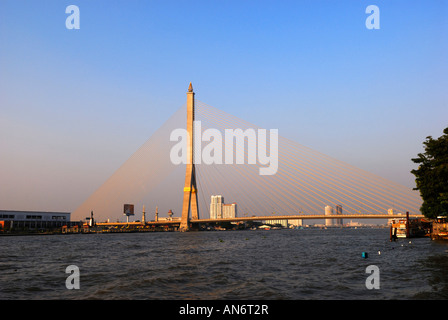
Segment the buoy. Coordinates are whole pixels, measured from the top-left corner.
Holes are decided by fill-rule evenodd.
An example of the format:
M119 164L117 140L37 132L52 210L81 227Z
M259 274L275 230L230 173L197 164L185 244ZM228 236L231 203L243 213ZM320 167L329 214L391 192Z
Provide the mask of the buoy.
M368 253L366 252L362 252L362 257L364 258L368 258Z
M381 251L378 251L378 254L381 255Z

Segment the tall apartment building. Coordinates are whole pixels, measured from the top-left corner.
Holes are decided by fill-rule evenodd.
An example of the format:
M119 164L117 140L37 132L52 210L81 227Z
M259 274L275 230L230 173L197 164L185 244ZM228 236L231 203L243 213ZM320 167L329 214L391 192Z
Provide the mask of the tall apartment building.
M336 205L336 213L337 215L341 215L343 214L343 210L342 205ZM336 225L341 226L343 225L343 219L338 218L334 220L336 220Z
M233 218L237 217L237 207L236 203L228 204L224 204L224 197L221 195L212 195L211 197L210 210L210 219Z
M325 213L326 217L328 215L333 215L333 208L330 206L326 206L325 209ZM329 218L330 219L325 219L325 225L328 226L332 226L333 224L333 219Z
M235 218L237 215L237 207L236 203L231 203L233 204L223 204L222 208L222 212L223 218Z
M213 195L211 196L210 211L210 219L218 219L222 218L222 205L224 201L224 198L220 195Z
M342 205L336 205L335 208L335 214L333 210L333 207L330 206L326 206L325 209L325 215L332 215L336 214L337 215L342 215L343 210ZM335 218L337 219L325 219L325 225L328 226L342 226L343 224L343 219Z

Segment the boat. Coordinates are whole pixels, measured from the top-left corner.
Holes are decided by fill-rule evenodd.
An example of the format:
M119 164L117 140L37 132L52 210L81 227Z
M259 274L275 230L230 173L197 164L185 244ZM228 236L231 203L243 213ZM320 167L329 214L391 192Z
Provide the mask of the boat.
M431 232L431 223L429 220L422 218L409 218L409 214L407 212L406 218L395 220L393 220L390 229L390 236L391 240L399 238L416 238L429 236Z
M432 226L431 239L434 240L448 240L448 217L446 216L439 216L433 221Z

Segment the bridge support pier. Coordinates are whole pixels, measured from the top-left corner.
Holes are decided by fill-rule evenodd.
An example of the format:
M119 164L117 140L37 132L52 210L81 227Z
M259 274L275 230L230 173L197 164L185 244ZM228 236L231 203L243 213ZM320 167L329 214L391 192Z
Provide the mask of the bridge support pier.
M179 231L184 232L190 230L190 210L191 212L192 219L199 219L198 206L197 191L195 169L193 153L194 147L193 145L194 141L194 133L193 129L194 119L194 94L192 84L190 83L187 94L187 131L188 135L187 158L186 172L184 188L183 202L181 220Z

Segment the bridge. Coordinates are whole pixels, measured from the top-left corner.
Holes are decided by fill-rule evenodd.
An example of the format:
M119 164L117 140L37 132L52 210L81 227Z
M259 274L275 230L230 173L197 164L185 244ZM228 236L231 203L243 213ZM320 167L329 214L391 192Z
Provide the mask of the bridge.
M417 191L318 152L279 135L277 147L271 143L277 136L268 133L257 126L197 100L190 82L186 103L152 135L150 139L139 149L72 214L73 219L83 219L92 209L98 222L107 226L106 220L117 220L123 216L122 208L124 203L135 203L136 207L151 203L165 211L172 210L181 215L172 221L156 221L150 215L145 224L150 225L176 225L180 231L187 231L198 224L216 222L234 222L264 220L305 219L382 219L403 218L405 212L410 212L410 217L422 217L419 212L422 201ZM221 216L214 219L209 218L210 199L211 195L222 195L238 206L238 215L234 217ZM219 135L230 130L243 132L242 146L237 140L229 148L226 144L227 138ZM180 128L184 129L188 137L184 154L177 149L179 140L173 139L173 133ZM311 214L301 214L305 212L323 212L326 206L341 208L337 215ZM172 158L182 153L186 162L177 164ZM273 169L273 174L263 175L261 170ZM232 163L227 163L227 150L231 155ZM257 216L248 217L250 212L258 212ZM255 147L250 142L256 142Z
M205 224L212 223L220 223L258 221L281 220L291 220L302 219L300 220L311 219L315 220L324 219L405 219L407 216L394 214L395 215L381 214L354 214L332 215L327 215L312 214L308 215L299 215L263 216L241 217L230 218L212 219L190 219L190 227L198 227ZM95 224L100 227L119 227L128 226L135 227L139 226L143 227L170 226L179 230L181 224L180 220L163 220L159 221L135 222L102 222ZM419 214L409 215L409 218L424 218L424 216Z

